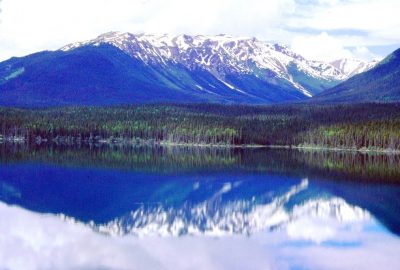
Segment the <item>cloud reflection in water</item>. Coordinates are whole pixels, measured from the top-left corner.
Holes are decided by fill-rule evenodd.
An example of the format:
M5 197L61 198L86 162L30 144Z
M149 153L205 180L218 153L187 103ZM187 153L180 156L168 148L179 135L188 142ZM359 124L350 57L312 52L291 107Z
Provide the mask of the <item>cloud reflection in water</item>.
M119 236L109 236L95 232L88 225L63 219L59 216L38 214L13 206L0 203L0 232L0 269L355 269L378 269L383 265L388 269L399 269L400 265L396 251L400 246L400 240L390 234L378 223L362 210L348 205L340 198L321 202L311 201L299 208L293 208L290 220L274 230L262 230L250 235L237 235L214 237L202 235L175 237L176 236L161 237L156 235L137 237L133 235Z
M270 152L266 152L261 157L248 153L238 160L248 159L251 166L222 168L214 165L194 170L175 171L177 163L167 170L143 170L137 163L134 169L109 168L102 163L80 167L55 164L6 162L0 165L0 269L212 269L382 269L400 269L400 261L397 254L400 247L399 234L399 206L396 202L400 192L399 185L349 182L331 181L301 174L290 177L270 170L255 170L253 164L268 164L276 159L275 155L267 158ZM292 173L293 163L283 160L278 167ZM147 168L156 168L152 160ZM170 160L172 156L166 156L165 161ZM389 164L379 171L385 171ZM74 151L73 160L77 157ZM157 154L151 157L161 157Z

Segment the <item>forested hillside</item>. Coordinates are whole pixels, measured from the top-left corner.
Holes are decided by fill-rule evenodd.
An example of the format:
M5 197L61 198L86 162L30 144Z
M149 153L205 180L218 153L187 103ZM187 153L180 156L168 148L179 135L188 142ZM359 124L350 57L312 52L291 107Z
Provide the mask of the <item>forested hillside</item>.
M0 63L0 106L41 108L53 106L87 106L158 103L197 103L242 104L272 104L284 102L304 100L336 85L349 77L349 73L339 69L328 63L309 60L293 52L287 47L261 41L254 38L246 38L223 36L155 35L108 32L92 40L70 44L57 51L44 51L22 57L14 57Z
M315 96L312 100L316 102L334 102L349 103L372 102L383 102L387 103L394 102L399 102L400 98L400 48L387 57L376 66L368 71L357 75L342 83Z
M0 141L14 141L21 140L30 143L48 143L71 144L98 143L133 144L147 144L170 143L226 145L250 145L312 146L363 149L400 149L400 104L318 105L301 104L266 106L236 106L201 104L189 105L150 105L115 107L75 107L40 109L20 109L0 108Z

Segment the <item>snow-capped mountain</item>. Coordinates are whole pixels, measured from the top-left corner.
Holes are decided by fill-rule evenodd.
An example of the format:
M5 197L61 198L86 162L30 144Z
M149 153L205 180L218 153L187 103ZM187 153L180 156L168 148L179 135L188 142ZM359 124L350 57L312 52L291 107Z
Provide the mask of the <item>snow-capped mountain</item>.
M347 75L328 63L308 60L293 52L285 46L260 41L255 38L239 37L233 37L225 35L211 36L199 35L195 36L183 35L176 36L164 35L159 36L143 34L136 35L128 33L110 32L88 41L71 44L61 48L65 51L87 45L98 45L106 43L117 47L136 59L139 59L148 64L166 65L170 62L183 65L190 70L203 69L210 72L224 84L233 90L244 92L240 87L229 81L226 77L233 74L250 74L275 84L277 79L283 80L306 96L310 96L321 91L330 86L347 78ZM318 86L313 86L305 82L304 77L309 81L314 81Z
M314 101L319 102L331 102L352 103L356 101L359 102L400 102L400 81L399 77L400 71L400 50L399 48L373 67L372 68L366 67L367 71L355 76L336 86L314 97ZM346 67L346 61L342 66Z
M170 102L179 103L190 103L194 102L266 104L304 100L338 84L355 72L363 71L360 68L349 73L348 68L336 67L332 64L309 60L292 51L287 47L258 40L254 38L225 36L153 35L110 32L91 40L68 45L57 51L46 51L19 58L12 58L0 64L0 106L46 106L73 105L107 105Z
M96 231L111 235L121 235L132 234L138 236L156 235L165 236L199 235L220 236L239 234L249 235L267 230L287 229L289 234L294 235L297 222L306 219L324 220L325 223L332 222L347 224L367 220L371 218L369 213L359 207L348 204L345 200L337 197L315 198L307 198L304 202L291 206L293 200L308 188L308 180L304 179L300 184L292 187L285 193L270 200L262 197L252 200L246 199L230 201L222 200L223 196L232 191L233 187L226 184L210 198L196 204L186 203L180 206L166 206L161 204L153 205L144 205L134 211L105 224L87 223ZM80 222L71 217L60 215L62 219L72 222Z
M343 74L346 79L358 74L361 73L368 71L379 63L379 61L377 60L370 61L370 62L358 59L350 58L344 58L346 59L341 59L331 62L330 64L336 68Z

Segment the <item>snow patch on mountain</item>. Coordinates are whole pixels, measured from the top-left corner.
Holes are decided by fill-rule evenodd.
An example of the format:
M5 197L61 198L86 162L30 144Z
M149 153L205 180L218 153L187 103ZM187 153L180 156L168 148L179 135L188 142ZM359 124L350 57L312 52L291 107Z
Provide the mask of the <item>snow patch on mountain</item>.
M348 78L349 78L360 73L365 72L369 70L378 64L379 60L374 60L370 62L364 61L364 60L349 58L344 58L346 59L341 59L331 62L331 66L332 65Z
M295 238L309 238L318 242L327 237L326 233L317 235L308 234L305 230L298 231L298 227L303 221L322 220L335 220L341 223L351 223L370 219L370 213L358 207L350 205L342 199L337 197L323 198L311 198L292 208L288 206L293 198L307 189L309 184L306 178L300 184L292 187L287 192L267 203L257 203L253 200L240 200L221 203L221 196L230 192L235 188L233 183L227 183L210 198L197 204L185 204L180 207L164 207L160 205L150 206L143 206L127 215L116 219L106 224L89 224L94 230L111 235L121 235L132 234L140 237L152 235L167 236L197 235L220 236L239 234L249 235L266 230L273 230L286 229L289 235Z
M60 49L66 51L86 45L98 46L105 43L115 46L127 53L133 58L138 59L149 65L167 65L171 63L180 64L191 70L206 70L234 91L245 92L227 79L227 75L253 75L268 83L277 84L277 80L296 89L306 97L311 97L316 91L302 81L315 80L319 86L322 83L337 83L346 79L355 72L361 72L368 67L352 68L348 62L331 64L306 59L300 55L295 53L285 46L261 41L255 38L245 37L234 37L226 35L209 36L201 35L192 36L188 35L173 36L168 34L162 35L136 34L116 32L109 32L91 40L68 45ZM292 74L292 67L306 79L300 80Z

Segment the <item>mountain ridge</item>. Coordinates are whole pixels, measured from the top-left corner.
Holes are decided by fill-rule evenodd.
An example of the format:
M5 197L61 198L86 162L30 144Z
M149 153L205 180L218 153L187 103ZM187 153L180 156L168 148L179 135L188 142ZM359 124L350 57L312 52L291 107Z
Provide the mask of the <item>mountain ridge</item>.
M365 72L371 69L376 66L379 62L379 60L375 59L369 62L358 59L352 58L345 58L341 59L338 59L334 61L330 62L330 64L337 68L339 70L343 73L347 75L347 80L355 75Z
M85 45L98 45L104 43L110 44L119 48L134 58L138 58L146 62L162 64L169 60L185 65L188 69L201 68L208 70L217 77L224 77L227 68L229 72L240 73L255 73L249 61L261 70L269 70L293 85L307 96L312 96L314 91L306 89L302 84L295 81L287 68L292 64L296 65L298 70L302 71L317 80L322 80L330 86L329 82L339 82L349 78L349 76L355 74L353 70L348 73L340 70L330 63L319 61L308 60L296 53L290 50L287 46L261 41L253 37L235 37L221 34L216 36L198 35L193 36L187 35L167 35L136 34L117 32L109 32L87 41L69 44L60 49L65 51ZM217 60L225 60L223 64Z
M47 51L19 58L13 58L0 63L0 106L49 106L72 105L104 105L165 102L181 102L267 104L304 100L329 88L336 85L347 77L329 63L308 60L284 46L260 41L255 38L240 38L223 35L215 36L164 35L160 36L143 34L136 35L128 33L109 32L92 40L70 44L57 51Z
M400 102L400 49L398 49L388 56L371 69L363 73L358 74L352 77L348 80L314 97L312 100L318 102L339 102L350 103L355 101L362 102Z

